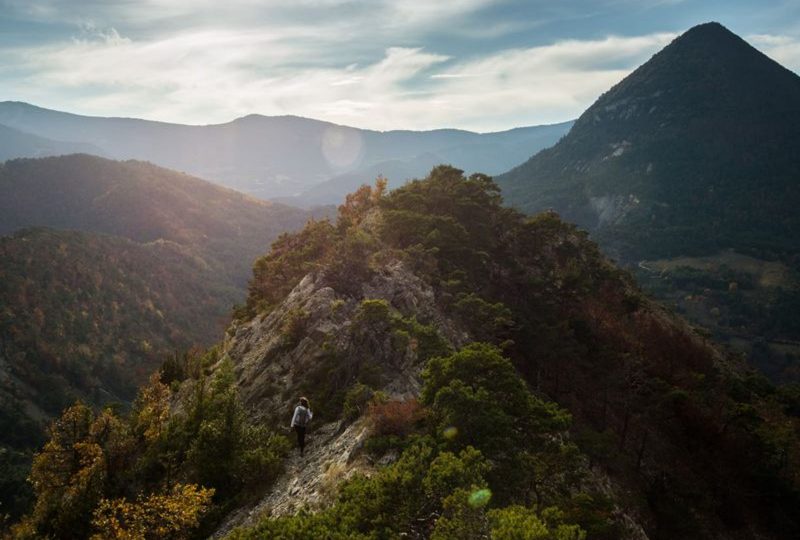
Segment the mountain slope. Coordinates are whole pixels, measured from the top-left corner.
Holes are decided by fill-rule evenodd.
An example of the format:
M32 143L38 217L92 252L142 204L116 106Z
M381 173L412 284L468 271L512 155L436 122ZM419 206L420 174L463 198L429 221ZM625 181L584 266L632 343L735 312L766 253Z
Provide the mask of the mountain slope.
M161 240L143 244L122 238L85 232L30 229L0 238L0 429L0 468L4 471L0 497L3 512L15 515L24 510L31 490L25 479L30 465L30 451L41 444L48 421L77 399L95 405L130 403L138 386L168 357L191 347L212 345L227 322L232 304L241 300L241 292L185 246Z
M509 203L529 213L551 208L589 230L605 251L635 270L638 280L653 294L750 357L750 361L777 382L797 381L800 362L800 330L794 314L800 304L800 213L800 155L795 150L800 144L800 77L771 60L717 23L709 23L689 30L606 93L582 115L568 135L553 147L537 154L526 163L497 178ZM761 270L771 268L771 278Z
M800 224L795 210L800 202L800 158L792 149L800 145L800 77L768 58L719 24L709 23L692 28L602 96L581 116L565 139L497 179L509 203L530 213L553 207L567 219L591 230L602 243L625 260L712 252L728 246L760 254L797 253Z
M190 248L221 274L241 288L246 282L251 262L282 232L302 226L309 214L288 206L261 201L190 176L142 162L118 162L86 155L71 155L35 160L27 159L13 160L0 165L0 235L31 226L82 230L120 236L141 242L148 242L161 239L172 241Z
M193 174L262 198L294 196L317 184L339 175L390 160L414 160L420 155L432 152L467 170L499 172L515 165L537 150L554 143L569 128L565 124L521 128L498 133L481 134L451 129L417 132L363 130L300 117L249 115L224 124L201 126L173 124L136 119L90 117L49 110L18 102L1 102L0 107L0 123L38 136L67 141L93 144L102 149L104 155L117 159L140 159ZM333 202L339 203L348 191L344 189Z
M318 416L318 439L312 430L309 467L323 476L316 479L295 462L274 489L267 489L261 502L232 514L219 533L220 537L237 524L250 527L230 533L233 539L260 539L293 534L358 536L379 530L390 536L426 537L450 520L467 519L426 482L414 480L417 469L436 471L425 455L453 459L469 445L492 457L494 472L487 475L494 511L509 503L558 507L597 538L792 538L799 530L791 509L797 499L798 418L783 397L680 320L641 295L628 276L608 263L583 233L548 213L530 219L502 206L496 187L485 177L462 178L459 171L440 166L427 177L382 196L380 188L358 191L342 209L337 224L316 223L274 245L272 251L256 263L247 316L234 322L220 351L221 363L233 363L240 394L253 417L277 427L287 420L297 395L308 395ZM567 447L546 458L547 444L533 442L544 427L522 428L522 446L512 442L523 417L507 425L497 407L524 408L508 395L485 394L487 387L505 377L480 364L468 342L489 342L510 359L536 395L566 408L574 421L569 434L550 435L550 440L577 442L582 457L573 462ZM429 389L419 395L429 419L420 427L362 403L368 422L330 424L348 415L364 385L386 393L398 411L437 377L450 385L433 399ZM516 462L510 475L504 468L517 452L536 462L531 470ZM476 362L454 374L442 366L459 357ZM476 517L465 530L482 530L485 518ZM352 476L337 498L332 484ZM306 503L318 514L295 513ZM770 458L779 446L788 460Z
M0 302L2 306L3 374L22 394L18 396L35 406L35 418L56 414L78 397L94 403L131 400L136 388L169 354L197 345L209 346L229 316L230 307L238 298L238 291L213 272L211 268L185 248L172 242L160 241L143 244L117 237L74 231L56 231L45 229L28 229L0 239Z
M799 396L777 391L638 291L629 276L609 263L581 231L549 213L530 218L503 206L497 186L483 174L465 178L458 169L438 167L424 180L412 182L387 194L383 182L349 195L335 223L314 220L298 233L282 236L255 265L248 301L218 347L173 363L143 389L130 415L108 410L96 415L80 405L65 411L30 473L37 481L36 504L17 529L31 536L153 534L177 508L185 517L169 522L175 536L226 536L234 540L278 538L451 538L516 537L522 531L559 539L794 538L798 535ZM314 413L307 454L300 458L280 434L299 395L308 396ZM159 519L134 519L156 507ZM86 459L66 459L77 452Z
M17 159L0 164L0 236L0 247L0 426L0 466L8 480L0 488L0 504L14 515L25 508L27 488L23 469L30 466L30 448L39 444L45 424L66 405L79 398L95 406L110 402L129 403L137 387L168 357L194 346L211 346L229 321L231 307L244 299L246 282L252 262L281 232L301 227L309 214L287 206L260 201L192 177L142 162L115 162L86 154L38 159ZM71 231L32 230L28 227L47 227Z

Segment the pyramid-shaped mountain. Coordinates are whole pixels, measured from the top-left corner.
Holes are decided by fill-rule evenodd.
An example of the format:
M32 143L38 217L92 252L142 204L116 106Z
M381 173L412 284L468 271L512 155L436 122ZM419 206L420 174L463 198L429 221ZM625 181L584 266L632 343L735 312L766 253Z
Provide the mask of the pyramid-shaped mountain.
M522 165L497 178L509 203L531 213L551 208L589 230L613 254L625 260L705 253L731 248L761 256L798 252L800 245L800 77L770 59L718 23L707 23L690 29L598 99L557 145L539 153Z

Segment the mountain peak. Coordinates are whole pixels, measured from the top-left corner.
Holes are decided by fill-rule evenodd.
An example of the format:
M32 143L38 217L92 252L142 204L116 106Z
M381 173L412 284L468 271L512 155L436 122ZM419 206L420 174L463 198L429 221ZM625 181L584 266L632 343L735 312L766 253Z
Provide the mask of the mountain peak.
M798 164L790 150L800 137L800 77L774 61L720 24L711 22L689 29L606 93L582 114L568 135L553 147L498 179L508 200L530 212L554 207L562 216L594 231L614 229L614 243L630 257L661 256L741 246L764 248L784 239L792 246L795 207L800 203L791 186ZM755 209L753 200L771 201ZM769 163L769 174L765 174L764 164ZM679 231L698 231L687 236Z
M800 93L800 77L768 57L722 25L716 22L709 22L694 27L685 32L597 100L582 116L576 125L580 128L600 117L617 117L628 129L634 116L642 120L645 115L649 125L657 121L674 123L676 113L685 120L700 111L728 115L734 111L741 115L743 111L781 111L794 102ZM626 105L624 118L613 113L620 111L623 104L629 105L635 101L638 105L636 111ZM669 118L661 117L667 113Z
M736 34L720 23L715 21L709 21L711 22L702 23L695 26L684 32L679 39L688 39L692 38L709 39L717 39L723 37L740 39Z

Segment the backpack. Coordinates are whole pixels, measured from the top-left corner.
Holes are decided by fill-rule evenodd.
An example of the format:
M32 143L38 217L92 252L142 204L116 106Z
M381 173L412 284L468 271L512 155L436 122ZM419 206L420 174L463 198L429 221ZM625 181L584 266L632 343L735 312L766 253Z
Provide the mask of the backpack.
M298 408L297 421L297 425L303 427L307 425L309 417L309 410L302 406Z

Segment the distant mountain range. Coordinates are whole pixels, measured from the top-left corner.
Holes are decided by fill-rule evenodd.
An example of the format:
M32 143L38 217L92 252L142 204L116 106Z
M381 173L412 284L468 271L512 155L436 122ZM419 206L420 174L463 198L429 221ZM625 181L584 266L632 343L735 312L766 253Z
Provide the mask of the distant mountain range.
M0 124L0 161L20 157L43 157L77 153L85 153L99 155L103 155L103 151L98 147L85 143L81 143L57 141L34 135L15 129Z
M301 117L249 115L224 124L199 126L174 124L137 119L89 117L50 110L19 102L1 102L0 107L0 124L34 136L80 145L80 151L118 159L139 159L192 174L264 199L287 197L296 205L339 203L353 187L353 177L360 183L371 183L376 173L391 177L398 184L410 177L426 175L433 163L449 163L471 172L500 173L522 162L533 153L554 143L567 132L572 123L518 128L502 132L482 134L454 129L427 131L375 131L359 129ZM9 157L31 157L76 151L66 147L42 153L38 144L23 149L9 139L0 138L0 154ZM318 190L312 189L323 182L327 184ZM307 199L302 194L311 189Z
M673 307L714 332L717 337L748 350L754 363L775 379L800 380L800 327L796 317L800 302L800 77L772 60L716 22L691 28L601 97L583 113L563 140L497 178L507 202L531 214L549 209L589 230L605 251L635 270L642 284Z

